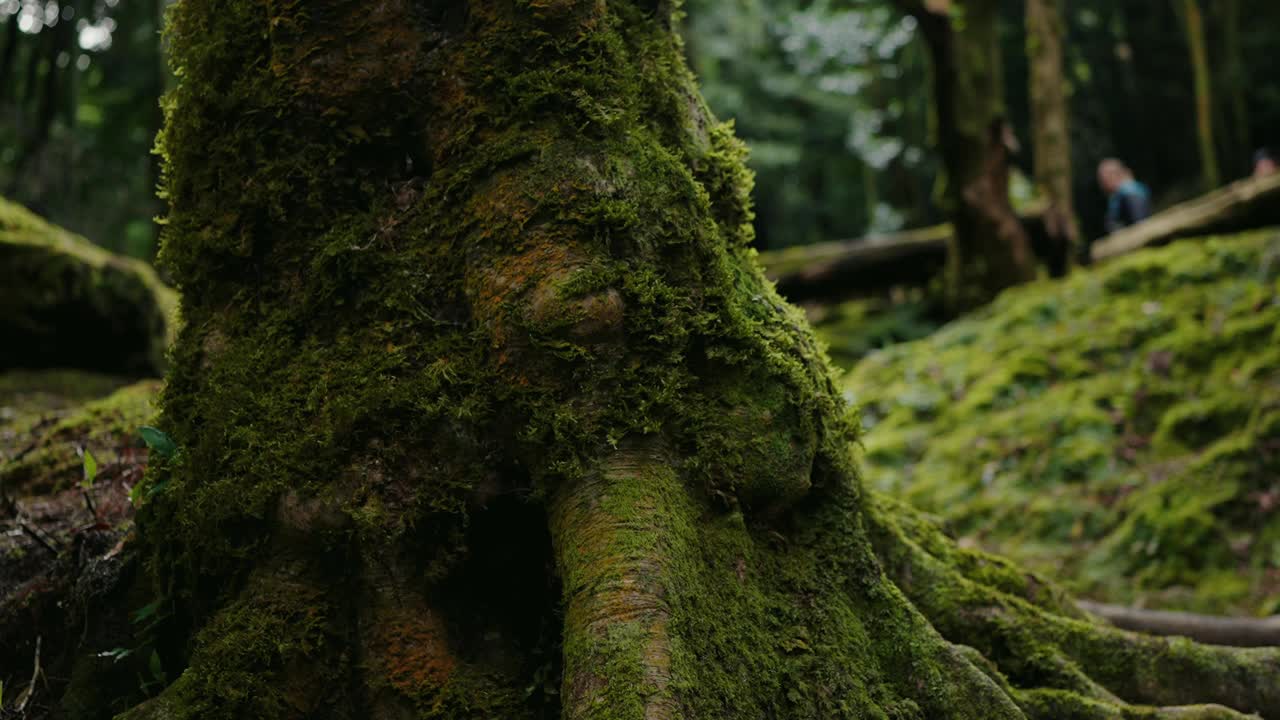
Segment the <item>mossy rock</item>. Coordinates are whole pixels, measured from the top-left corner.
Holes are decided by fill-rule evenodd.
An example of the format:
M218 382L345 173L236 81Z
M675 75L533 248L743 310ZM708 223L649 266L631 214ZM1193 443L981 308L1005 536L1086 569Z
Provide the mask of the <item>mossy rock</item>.
M990 307L953 323L924 341L896 346L866 358L844 379L846 391L862 407L869 481L947 519L960 538L1073 582L1078 590L1117 602L1144 602L1211 611L1280 611L1280 300L1280 231L1269 230L1182 244L1140 254L1058 282L1045 282L1008 292Z
M50 224L20 206L0 199L0 338L0 369L69 367L136 375L157 375L162 371L166 349L174 331L177 301L175 292L165 286L146 263L112 254L71 233Z

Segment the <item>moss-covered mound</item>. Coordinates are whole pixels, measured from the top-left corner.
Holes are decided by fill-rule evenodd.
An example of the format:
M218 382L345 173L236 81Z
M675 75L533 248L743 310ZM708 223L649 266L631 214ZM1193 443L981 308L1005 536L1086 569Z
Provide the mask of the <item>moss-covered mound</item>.
M869 354L886 347L925 338L938 330L942 324L940 308L922 295L904 300L872 299L852 300L832 306L812 306L806 308L806 313L816 335L827 347L829 357L839 368L850 368Z
M131 381L122 378L75 371L25 371L0 374L0 494L18 498L65 490L81 481L83 469L82 451L89 450L104 473L119 463L132 464L143 449L137 429L150 423L155 413L153 400L161 388L158 380ZM135 484L141 477L127 479Z
M1280 277L1280 230L1185 243L1140 254L1060 282L1044 283L1008 292L990 307L950 325L926 340L894 347L866 358L847 376L846 389L863 408L868 479L882 488L946 518L960 537L1076 584L1078 590L1118 602L1143 602L1205 610L1280 611Z
M116 256L75 235L49 224L20 206L0 199L0 339L0 369L16 368L71 367L150 376L161 372L166 345L172 333L176 297L145 263Z

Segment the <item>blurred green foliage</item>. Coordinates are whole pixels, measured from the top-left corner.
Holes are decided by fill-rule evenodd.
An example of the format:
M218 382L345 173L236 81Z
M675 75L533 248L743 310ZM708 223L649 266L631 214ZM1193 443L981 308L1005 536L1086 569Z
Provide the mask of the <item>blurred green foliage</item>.
M930 80L927 53L892 0L688 0L685 33L691 64L714 111L736 121L738 134L752 147L752 166L758 174L757 204L760 246L771 249L932 223L942 220L932 202L939 166L930 144ZM1101 236L1105 201L1093 178L1099 159L1120 156L1156 191L1158 205L1167 205L1199 192L1191 61L1172 4L1137 0L1074 0L1068 5L1066 66L1070 82L1075 196L1087 236ZM1254 148L1280 143L1280 80L1269 71L1280 26L1280 4L1265 0L1228 0L1205 4L1218 110L1215 129L1227 179L1246 176ZM1001 35L1006 99L1012 124L1021 143L1013 190L1025 198L1033 169L1023 0L1005 0Z
M930 72L926 51L893 0L685 0L683 29L690 61L716 114L733 120L753 150L760 247L775 248L928 224L943 220L932 199L940 166L930 146ZM0 0L0 193L113 250L147 258L154 253L157 164L150 152L161 118L157 99L168 82L159 29L167 0ZM1182 32L1171 4L1138 0L1072 0L1067 19L1076 195L1086 234L1099 235L1103 201L1092 177L1097 160L1110 154L1126 158L1163 204L1194 194L1199 175L1190 66ZM1226 177L1244 176L1252 149L1280 142L1280 82L1268 71L1280 22L1280 5L1269 0L1225 0L1205 4L1217 113L1215 128ZM1029 146L1027 77L1021 0L1005 0L1002 35L1007 103L1017 135ZM1018 177L1029 176L1034 158L1025 150L1017 159ZM1014 187L1024 197L1031 191L1023 180Z
M0 194L114 251L145 258L154 254L156 231L153 219L162 209L155 193L158 165L151 152L161 118L158 100L167 80L161 51L160 16L170 0L0 0Z
M691 64L715 113L735 120L737 132L752 148L751 165L757 174L757 227L762 247L777 248L863 234L869 230L885 231L938 219L929 201L937 163L926 150L928 135L927 61L923 47L914 42L914 22L898 13L892 3L881 0L842 2L790 0L689 0L684 32Z

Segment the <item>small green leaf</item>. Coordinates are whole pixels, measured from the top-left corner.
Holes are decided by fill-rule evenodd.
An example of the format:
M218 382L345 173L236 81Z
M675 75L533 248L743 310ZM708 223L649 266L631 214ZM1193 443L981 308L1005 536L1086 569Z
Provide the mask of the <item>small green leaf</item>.
M163 599L158 599L134 612L133 623L140 623L157 614L163 602Z
M167 459L172 458L178 449L176 443L164 432L156 428L148 426L144 426L140 429L140 433L144 441L150 449Z
M163 683L165 677L160 657L157 651L153 650L149 659L149 669L154 680L158 682Z
M92 488L95 481L98 469L98 465L96 459L86 447L83 451L82 463L83 461L83 479L81 486L86 489Z
M132 654L132 650L124 648L119 647L98 653L98 657L109 658L116 662L118 662L126 658Z

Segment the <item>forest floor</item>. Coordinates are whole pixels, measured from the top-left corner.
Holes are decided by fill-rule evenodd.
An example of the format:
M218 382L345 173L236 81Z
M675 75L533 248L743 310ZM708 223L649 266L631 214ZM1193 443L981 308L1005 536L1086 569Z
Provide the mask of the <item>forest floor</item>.
M152 401L160 386L159 380L140 381L80 371L56 370L0 373L0 636L7 640L0 649L0 668L31 667L29 678L45 677L43 686L66 683L65 649L46 636L41 657L41 632L73 625L118 573L119 553L132 528L133 508L131 490L141 480L148 454L138 435L138 428L149 423L154 413ZM24 707L38 715L48 697L16 697L5 696L6 708ZM9 687L34 687L24 677L0 677Z
M1269 614L1280 612L1280 230L1182 242L1127 257L1058 281L1045 281L1007 292L992 305L920 339L869 353L843 379L849 398L860 406L865 429L864 464L867 483L943 518L961 542L1010 557L1086 596L1109 602L1218 613ZM847 321L866 311L864 303L831 310L817 328L841 360L864 353L873 324ZM916 306L906 305L897 318L881 316L882 336L922 334L929 330Z

